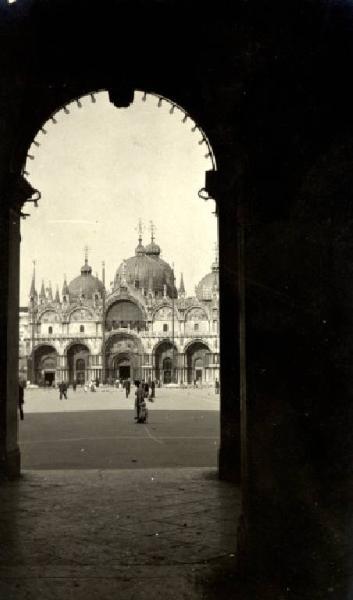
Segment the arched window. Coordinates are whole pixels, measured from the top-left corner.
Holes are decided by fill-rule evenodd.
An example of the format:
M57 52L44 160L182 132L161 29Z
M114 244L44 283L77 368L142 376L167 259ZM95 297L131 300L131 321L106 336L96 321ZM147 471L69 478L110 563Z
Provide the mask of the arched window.
M168 324L163 324L163 331L166 332L168 331Z
M80 332L83 333L84 331L84 325L80 325Z
M200 324L196 323L194 325L194 330L197 331L199 330L199 325Z
M48 329L48 333L51 334L53 333L53 329L52 326L49 326Z

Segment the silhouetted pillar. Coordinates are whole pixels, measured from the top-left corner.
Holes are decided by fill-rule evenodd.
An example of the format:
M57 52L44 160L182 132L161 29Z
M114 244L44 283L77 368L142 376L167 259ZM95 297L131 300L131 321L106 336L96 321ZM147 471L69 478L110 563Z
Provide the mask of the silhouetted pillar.
M240 529L239 556L246 561L247 569L269 580L279 579L283 586L299 598L347 598L352 547L351 530L352 516L351 491L353 384L353 221L328 194L312 207L305 206L304 215L294 208L290 219L276 219L253 223L246 233L245 248L246 310L246 379L247 393L244 440L246 461L243 480L243 516Z
M221 411L220 415L221 433L218 464L220 479L236 482L240 482L240 403L239 322L238 271L237 262L238 247L237 224L237 192L236 187L233 183L234 177L234 166L230 178L224 171L208 172L206 183L208 192L216 200L217 206L219 233L219 276L220 298L220 403Z
M18 419L17 415L18 399L18 347L19 325L19 257L20 239L19 210L15 209L8 210L3 204L0 216L0 286L0 346L1 350L0 373L0 471L9 478L19 477L20 471L20 455L18 443Z

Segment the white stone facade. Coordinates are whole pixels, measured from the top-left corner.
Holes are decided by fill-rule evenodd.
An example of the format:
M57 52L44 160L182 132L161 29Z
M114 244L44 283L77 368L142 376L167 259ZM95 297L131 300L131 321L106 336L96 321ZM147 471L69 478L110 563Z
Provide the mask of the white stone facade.
M83 383L93 380L109 383L124 379L154 381L164 384L195 385L214 385L219 378L219 351L218 264L213 265L212 272L201 280L194 297L185 297L183 280L177 291L174 285L174 274L170 266L160 258L160 249L153 241L144 249L140 240L135 256L123 262L118 269L112 289L107 291L103 283L93 276L87 258L79 276L68 285L64 282L61 299L57 291L54 299L50 284L46 291L43 283L40 295L36 293L34 275L28 308L20 310L20 356L20 376L39 385L52 385L62 381Z

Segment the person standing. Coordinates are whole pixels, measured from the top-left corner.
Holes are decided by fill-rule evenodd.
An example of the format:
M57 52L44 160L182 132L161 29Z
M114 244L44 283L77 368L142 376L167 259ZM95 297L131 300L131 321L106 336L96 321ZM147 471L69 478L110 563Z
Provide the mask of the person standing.
M67 399L67 385L65 382L61 382L59 385L60 400L64 399L63 398Z
M135 383L136 387L135 396L135 404L136 414L135 419L138 423L139 422L140 416L140 407L143 402L144 402L145 396L145 392L144 385L142 382L136 381Z
M22 385L20 384L19 383L18 398L18 406L21 420L24 420L24 413L23 409L24 401L24 389Z
M218 394L219 394L220 388L219 382L217 378L215 381L215 393Z
M151 381L150 390L150 402L154 402L155 394L155 382L153 381Z
M73 386L73 391L76 391L77 385L77 383L75 379L73 381L72 388Z
M127 398L129 398L131 387L130 379L128 379L124 382L125 384L126 399Z

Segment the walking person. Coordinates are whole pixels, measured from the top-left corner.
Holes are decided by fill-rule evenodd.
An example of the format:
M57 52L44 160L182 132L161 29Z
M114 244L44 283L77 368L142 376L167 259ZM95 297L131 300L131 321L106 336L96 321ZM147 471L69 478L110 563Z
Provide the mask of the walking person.
M220 385L218 379L216 379L215 382L215 393L218 394L219 394L220 389Z
M24 389L23 385L19 384L18 399L18 406L21 420L24 420L24 413L23 409L24 401Z
M155 394L155 383L156 382L152 381L150 387L150 396L149 398L150 402L154 402Z

